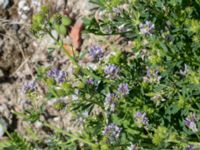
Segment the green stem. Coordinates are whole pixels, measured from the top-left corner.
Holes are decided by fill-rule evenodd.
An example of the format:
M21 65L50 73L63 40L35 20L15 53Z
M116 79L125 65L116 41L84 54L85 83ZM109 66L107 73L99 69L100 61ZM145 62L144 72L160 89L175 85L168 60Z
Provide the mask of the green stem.
M13 139L10 133L6 130L5 131L5 132L11 141L12 139L13 141Z
M123 34L132 33L134 31L129 31L125 32L121 32L109 33L98 32L94 32L95 35L104 36L115 35L119 35ZM89 30L89 32L90 32L90 31Z
M200 143L198 142L193 142L189 141L188 143L192 145L196 145L200 146Z
M70 137L75 140L78 140L93 147L94 148L99 146L97 145L92 143L86 140L79 137L75 136L74 135L67 132L61 129L51 125L45 122L44 121L43 125L52 129L59 133L65 134L66 135Z
M79 64L78 63L74 57L70 55L70 53L64 48L63 44L64 43L56 39L48 29L45 29L45 30L49 35L56 43L57 45L63 49L65 53L73 64L80 68Z
M198 142L196 142L188 141L187 144L196 145L200 146L200 143ZM175 143L179 144L183 142L181 141L176 140L170 141L172 140L167 140L167 142Z
M90 99L85 98L85 100L83 101L89 102L93 104L95 104L102 108L103 109L104 108L102 104L100 102ZM84 92L84 91L83 90L83 92Z
M74 57L70 55L70 53L64 48L63 43L58 43L60 42L56 43L59 44L59 45L64 51L72 63L79 68L80 68L80 66Z
M78 61L74 58L76 57L71 56L69 52L64 48L63 43L63 42L56 39L48 29L45 29L45 30L49 35L49 36L57 43L55 44L62 48L72 63L78 68L82 70L82 72L88 75L90 75L95 78L98 78L99 80L99 77L95 75L95 74L88 70L81 69L81 67L78 63Z
M87 69L82 69L82 72L86 74L91 76L96 79L100 79L100 77L94 74L91 70Z

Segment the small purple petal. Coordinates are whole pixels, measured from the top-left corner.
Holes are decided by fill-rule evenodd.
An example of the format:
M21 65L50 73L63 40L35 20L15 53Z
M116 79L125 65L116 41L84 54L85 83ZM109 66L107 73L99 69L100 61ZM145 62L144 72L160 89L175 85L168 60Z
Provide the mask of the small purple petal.
M185 125L186 126L194 132L197 132L198 131L197 126L198 119L197 118L195 114L194 113L190 113L186 118L184 121Z
M129 90L128 85L127 83L121 83L118 88L118 91L123 95L128 95L129 94Z
M116 98L117 98L116 94L110 93L106 96L104 104L104 106L106 110L114 112L116 104Z
M147 68L146 76L143 77L143 81L146 82L151 83L155 83L153 82L159 83L161 79L161 75L160 77L159 72L158 70L154 70Z
M196 146L194 145L187 145L185 149L186 150L197 150Z
M52 69L47 72L47 76L53 79L58 83L60 83L64 82L67 75L67 73L57 68L54 68Z
M94 80L92 78L88 78L90 79L86 79L88 80L86 81L88 85L93 85L94 84Z
M95 58L99 58L98 59L102 57L103 57L103 50L100 46L94 45L92 46L91 46L89 50L89 54Z
M112 123L113 124L110 124L105 127L103 132L101 133L105 136L107 136L111 143L116 140L119 136L121 132L122 129L116 125Z
M117 77L119 72L119 68L116 66L112 64L109 64L109 65L105 67L104 72L104 73L110 77L115 78L113 77Z
M25 83L23 87L24 94L25 93L32 92L36 89L36 85L35 81L31 81L26 83Z
M146 113L137 112L134 117L135 117L135 120L138 125L138 127L142 127L143 124L144 126L149 124L149 120L146 115Z
M152 35L153 32L155 28L155 25L150 21L144 21L146 22L139 25L140 31L141 34L146 35Z

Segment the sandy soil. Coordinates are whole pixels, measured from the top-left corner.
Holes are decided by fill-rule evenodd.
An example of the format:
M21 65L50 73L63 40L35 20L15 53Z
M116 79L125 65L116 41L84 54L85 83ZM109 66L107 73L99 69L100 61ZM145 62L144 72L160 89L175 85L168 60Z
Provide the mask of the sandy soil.
M55 66L60 64L66 67L71 64L67 64L67 57L61 52L57 50L50 55L47 50L49 46L50 47L55 43L47 35L41 40L36 40L33 36L29 31L30 26L31 22L31 16L39 10L39 7L45 3L50 7L52 13L60 11L60 13L69 15L74 21L74 23L81 20L82 16L89 15L94 7L95 5L89 4L88 0L80 0L82 1L74 0L43 0L41 4L32 4L32 0L2 0L0 3L1 10L0 8L0 118L5 120L10 131L17 130L22 134L26 134L24 130L29 125L21 119L12 113L15 111L22 112L24 108L30 107L31 103L29 99L25 95L22 90L23 85L28 81L34 80L36 72L35 69L37 65L49 66L53 65ZM66 115L67 112L58 112L54 110L49 109L45 116L40 117L44 119L49 119L54 122L60 126L64 126L64 124L70 126L71 124L69 120L71 115ZM85 48L93 42L87 37L83 37L83 42L80 48L81 49ZM64 38L67 43L69 43L72 41L68 36ZM37 129L40 128L40 123L37 122L34 127ZM41 100L44 98L40 97L38 98ZM40 93L43 92L41 87ZM28 7L25 10L24 7ZM47 107L51 107L48 104ZM43 131L40 131L42 135ZM23 7L21 6L23 3Z

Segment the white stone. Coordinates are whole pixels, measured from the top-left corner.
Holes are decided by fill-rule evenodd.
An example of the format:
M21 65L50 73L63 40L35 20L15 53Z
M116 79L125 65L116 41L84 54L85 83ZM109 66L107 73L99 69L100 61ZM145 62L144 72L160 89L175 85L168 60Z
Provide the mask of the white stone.
M41 128L42 126L42 122L38 121L35 122L35 127L37 128Z
M0 118L0 140L2 138L5 132L6 129L7 131L7 124L4 119Z
M27 20L31 9L27 1L25 0L21 0L20 2L19 0L18 7L18 13L22 20L25 20L23 21Z
M8 0L0 0L0 8L1 8L5 9L9 4L10 1Z

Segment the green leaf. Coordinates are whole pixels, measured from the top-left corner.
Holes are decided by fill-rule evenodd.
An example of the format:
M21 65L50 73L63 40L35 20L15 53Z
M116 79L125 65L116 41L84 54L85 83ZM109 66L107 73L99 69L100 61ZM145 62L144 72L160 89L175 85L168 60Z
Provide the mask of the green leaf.
M71 94L72 90L73 92L72 85L70 84L65 82L62 84L62 88L65 92L65 94Z
M5 149L5 147L8 147L10 143L7 139L2 139L0 143L0 149Z
M55 48L48 47L50 48L47 49L48 53L53 53L51 52L55 51Z
M60 25L59 28L59 32L58 33L65 35L67 32L67 30L65 26L64 25Z
M64 97L66 95L64 90L63 89L59 89L58 91L57 89L57 93L58 97Z
M60 25L59 24L56 24L55 23L54 28L59 34L60 29Z
M56 24L55 23L54 28L58 33L59 34L65 35L67 32L67 30L65 26L63 25Z
M72 22L70 18L65 16L63 16L62 19L62 25L69 26Z
M129 128L125 131L128 131L126 132L132 135L135 135L141 133L137 130L135 130L133 129Z
M180 109L177 104L178 103L173 103L173 104L169 106L166 110L166 114L176 114Z
M106 3L106 0L90 0L90 2L98 5L102 7L104 7Z
M29 143L26 139L16 132L15 132L10 135L9 136L10 140L10 144L6 147L3 149L8 150L15 150L13 149L18 150L30 150L35 149L31 146L30 141Z
M167 134L167 128L165 127L159 126L156 130L155 128L153 139L152 140L155 145L157 145L161 144L161 141L162 143L165 138Z
M113 114L112 117L114 123L118 125L121 125L123 123L120 118L116 115Z

